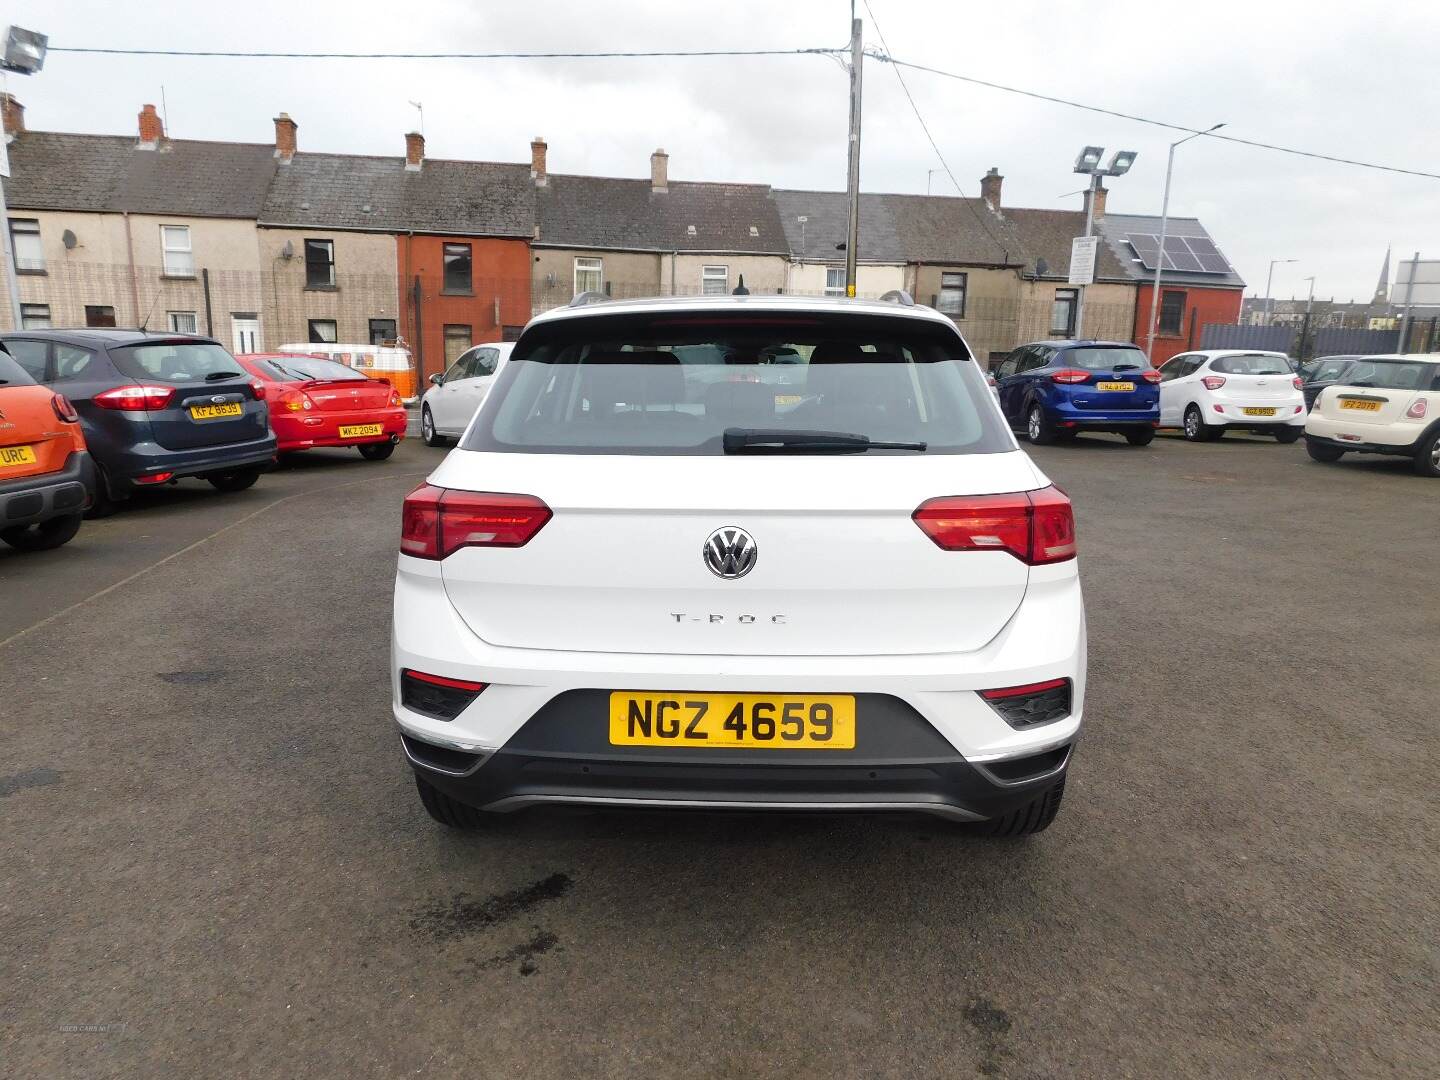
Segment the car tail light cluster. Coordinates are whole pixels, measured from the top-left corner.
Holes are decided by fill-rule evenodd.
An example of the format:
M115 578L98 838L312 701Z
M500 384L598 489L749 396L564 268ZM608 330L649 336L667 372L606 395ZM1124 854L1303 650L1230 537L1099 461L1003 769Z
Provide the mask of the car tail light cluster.
M255 400L265 400L267 395L266 385L262 381L256 380L250 383Z
M307 393L297 390L286 390L281 393L278 400L284 407L288 411L296 412L315 409L314 403Z
M404 707L432 718L449 721L459 715L487 687L485 683L458 679L402 668L400 682L401 703Z
M1052 381L1063 384L1076 384L1083 383L1089 380L1091 373L1081 369L1061 369L1049 375Z
M1426 417L1427 413L1427 401L1423 398L1417 398L1409 407L1405 415L1409 418L1418 419L1422 419Z
M54 394L51 400L52 408L60 421L70 423L78 423L80 418L73 405L64 395Z
M1072 686L1069 678L1058 678L1037 683L980 691L981 696L1012 728L1027 728L1065 718L1071 713Z
M1202 383L1206 389L1213 391L1219 389L1225 385L1226 380L1224 377L1216 375L1210 375L1202 378Z
M441 559L466 546L519 547L527 544L553 516L549 507L540 499L526 495L472 492L440 488L423 483L406 497L402 511L401 553L419 558Z
M96 394L92 400L99 407L116 411L135 412L158 410L166 408L174 398L175 388L171 386L163 386L143 384L119 387Z
M1295 389L1302 390L1304 385L1302 380L1299 376L1292 378L1292 384Z
M403 403L399 393L392 390L389 403L391 407L400 407Z
M1157 370L1151 369L1143 372L1141 377L1146 383L1157 384L1161 382L1162 378L1161 373Z
M928 500L912 514L916 524L941 548L948 551L1005 551L1029 565L1041 565L1069 560L1076 557L1077 543L1072 504L1064 493L1052 486L1035 491L993 495L946 497Z

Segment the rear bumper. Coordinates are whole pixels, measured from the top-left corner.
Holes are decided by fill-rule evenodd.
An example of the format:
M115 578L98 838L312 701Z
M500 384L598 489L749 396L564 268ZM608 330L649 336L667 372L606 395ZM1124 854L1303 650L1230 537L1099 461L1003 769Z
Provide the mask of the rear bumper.
M1375 443L1361 440L1355 441L1326 437L1312 434L1307 430L1305 438L1308 443L1330 446L1342 451L1349 452L1379 454L1409 457L1414 455L1417 449L1415 443L1403 444Z
M103 462L113 495L124 495L135 489L134 478L168 472L178 478L201 476L212 473L267 466L273 463L278 448L275 433L267 430L265 437L246 442L176 450L167 449L152 441L137 443Z
M1307 415L1299 400L1273 406L1267 405L1258 407L1276 409L1273 416L1249 416L1244 413L1244 405L1221 403L1217 412L1213 404L1204 415L1207 424L1250 429L1272 429L1277 426L1305 427ZM1300 411L1296 411L1296 405L1301 405Z
M307 414L300 413L272 414L271 422L278 439L278 451L288 452L318 447L346 447L382 442L397 442L404 438L407 428L408 413L402 407L362 412ZM341 426L378 424L383 428L379 434L359 437L342 437L339 430Z
M1342 420L1335 420L1312 414L1304 425L1307 439L1336 446L1347 451L1407 455L1413 454L1422 436L1427 429L1423 422L1417 421L1412 424L1368 424Z
M1109 409L1079 408L1070 403L1051 403L1048 410L1053 423L1066 427L1115 429L1133 427L1157 427L1160 417L1158 403L1149 408Z
M93 462L87 451L74 451L69 455L63 468L59 471L0 482L0 527L36 524L64 515L79 513L88 505L94 488L95 478Z

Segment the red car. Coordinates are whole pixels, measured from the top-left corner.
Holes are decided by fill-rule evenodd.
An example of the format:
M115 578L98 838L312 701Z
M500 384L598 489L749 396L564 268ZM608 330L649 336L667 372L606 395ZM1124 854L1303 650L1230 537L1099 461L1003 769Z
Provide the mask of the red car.
M244 369L266 383L270 422L278 438L278 452L285 453L317 447L356 447L364 458L378 461L389 457L406 432L407 414L397 393L387 381L372 378L328 358L286 354L243 354L235 357Z

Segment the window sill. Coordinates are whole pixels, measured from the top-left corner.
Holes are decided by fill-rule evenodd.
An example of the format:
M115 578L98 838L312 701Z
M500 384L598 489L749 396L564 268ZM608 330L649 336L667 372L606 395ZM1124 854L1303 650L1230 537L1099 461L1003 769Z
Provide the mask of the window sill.
M447 289L441 289L441 296L473 297L476 295L472 289Z
M17 275L32 276L48 276L48 270L44 268L35 268L17 267L15 271Z
M325 292L336 292L340 291L338 285L312 285L308 284L304 287L304 291Z
M185 281L195 281L197 276L193 273L178 273L162 272L160 276L162 280Z

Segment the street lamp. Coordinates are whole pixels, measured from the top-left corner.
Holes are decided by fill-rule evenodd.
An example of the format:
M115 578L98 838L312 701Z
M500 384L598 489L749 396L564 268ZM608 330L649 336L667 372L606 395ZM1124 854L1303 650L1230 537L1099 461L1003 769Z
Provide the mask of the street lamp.
M1175 153L1178 146L1202 135L1211 133L1227 125L1221 122L1204 131L1198 131L1184 138L1171 143L1169 148L1162 202L1161 224L1149 320L1146 353L1154 365L1154 344L1157 327L1158 310L1168 222L1168 206Z
M6 28L0 60L0 69L24 75L34 74L41 70L46 56L48 39L46 35L12 25ZM13 248L8 221L8 208L5 203L3 189L0 189L0 227L0 244L3 244L4 270L12 312L13 326L18 332L22 327L21 307ZM0 146L0 175L9 176L8 154Z
M1119 177L1129 171L1138 155L1135 151L1121 150L1113 154L1107 166L1101 169L1100 164L1106 149L1099 146L1084 146L1077 157L1073 172L1090 176L1086 206L1086 222L1084 236L1087 240L1092 236L1095 197L1104 176ZM1077 338L1081 337L1081 330L1083 323L1084 303L1086 284L1079 285L1074 332Z
M1271 259L1269 266L1265 296L1265 326L1270 326L1273 321L1273 301L1271 288L1272 284L1274 267L1278 264L1296 263L1298 259L1290 258L1288 259Z
M931 184L934 174L943 171L943 169L929 169L927 172L927 196L931 195Z

